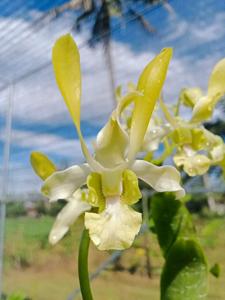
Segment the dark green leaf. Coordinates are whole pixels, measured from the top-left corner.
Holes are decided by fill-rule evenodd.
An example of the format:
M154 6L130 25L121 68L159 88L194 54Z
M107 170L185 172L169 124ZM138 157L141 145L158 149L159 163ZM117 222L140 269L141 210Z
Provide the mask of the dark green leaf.
M220 267L221 266L217 263L216 263L211 267L210 271L213 276L217 278L220 276L220 270L221 272Z
M175 199L173 194L156 194L152 199L151 210L152 208L152 215L155 225L155 227L159 242L160 246L163 251L165 257L168 251L172 245L175 241L178 235L183 236L187 236L194 235L195 232L192 223L191 217L188 211L183 203Z
M161 300L201 300L206 299L207 293L207 276L208 278L207 264L202 250L200 246L195 239L179 238L173 245L170 250L168 254L161 278Z

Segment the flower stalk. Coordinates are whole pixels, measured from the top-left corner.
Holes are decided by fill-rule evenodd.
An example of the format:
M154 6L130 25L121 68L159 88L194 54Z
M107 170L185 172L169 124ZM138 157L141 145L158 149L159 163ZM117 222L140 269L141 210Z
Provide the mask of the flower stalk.
M88 263L88 256L90 240L88 230L84 229L82 235L79 248L78 265L79 280L80 284L80 288L83 300L93 300L93 298L91 290L89 278Z

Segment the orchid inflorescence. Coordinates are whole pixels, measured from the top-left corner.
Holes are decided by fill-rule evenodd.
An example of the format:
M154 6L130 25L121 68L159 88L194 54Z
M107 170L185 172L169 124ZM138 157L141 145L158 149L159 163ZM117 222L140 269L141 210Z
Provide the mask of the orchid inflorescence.
M136 159L137 154L143 150L143 145L146 141L146 134L150 129L149 124L157 127L157 121L155 117L150 121L156 102L160 95L172 54L172 49L166 48L146 66L140 76L136 87L129 90L125 96L121 96L115 109L112 113L107 123L98 134L95 142L94 155L91 155L86 145L81 131L80 120L81 78L79 51L71 35L67 34L59 38L56 42L53 49L52 58L56 81L75 125L86 162L80 165L75 165L63 171L57 171L55 166L44 154L37 152L31 153L31 162L35 171L44 181L42 188L42 193L49 198L51 202L63 199L68 202L57 217L50 234L49 239L52 244L57 243L65 234L71 225L80 215L84 213L84 224L93 242L100 250L123 249L130 247L139 231L142 223L142 215L132 207L142 197L138 183L138 177L158 192L174 192L177 198L182 198L185 193L180 184L180 175L176 168L169 166L158 166L144 160ZM132 111L128 130L122 121L124 112L131 105Z
M143 145L143 150L146 154L146 159L161 164L167 157L172 156L175 164L178 168L182 167L185 172L190 176L204 175L211 166L220 166L225 173L225 145L223 139L219 136L211 132L204 127L204 123L211 117L214 109L217 102L222 99L225 93L225 59L223 59L216 64L209 79L208 87L208 91L206 95L198 88L186 88L181 91L176 105L169 110L161 96L160 102L160 106L163 117L159 117L159 111L155 110L153 114L153 119L157 121L154 126L150 126L146 133ZM186 120L180 115L180 108L182 107L191 109L191 119ZM158 156L160 146L164 149L163 153Z

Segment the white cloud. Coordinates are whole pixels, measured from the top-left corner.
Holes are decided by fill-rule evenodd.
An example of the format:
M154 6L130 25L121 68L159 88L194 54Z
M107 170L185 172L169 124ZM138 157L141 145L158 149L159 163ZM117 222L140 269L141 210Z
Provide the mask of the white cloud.
M225 12L219 12L215 17L212 23L207 22L207 23L203 22L199 24L200 23L195 24L197 23L192 24L190 28L190 33L194 36L191 38L195 39L196 42L201 43L205 43L209 42L211 43L214 41L224 37L225 33L224 29L225 19Z

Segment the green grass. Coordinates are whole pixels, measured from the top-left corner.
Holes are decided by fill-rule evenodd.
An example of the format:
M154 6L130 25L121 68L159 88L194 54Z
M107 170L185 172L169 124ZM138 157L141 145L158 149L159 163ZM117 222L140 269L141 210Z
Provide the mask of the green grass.
M36 219L25 217L20 218L7 219L6 228L5 261L4 289L6 293L11 293L15 292L25 294L35 300L59 300L66 299L72 290L79 285L76 268L76 262L79 238L82 230L81 220L71 231L64 240L54 247L49 246L47 238L49 231L54 221L52 217L43 217ZM155 300L159 299L159 275L163 261L154 235L150 235L150 239L152 263L154 267L154 275L151 280L146 276L145 259L144 252L141 246L145 242L142 237L137 240L136 244L136 248L132 248L124 252L121 263L127 270L132 265L137 266L137 272L132 275L128 271L116 272L109 269L105 271L95 280L92 283L95 299L102 300L123 300L125 295L130 300L134 300L141 299L145 300L150 299ZM209 279L211 287L208 300L225 300L224 286L225 278L224 272L225 268L225 220L221 218L211 219L213 220L194 218L200 235L200 240L205 250L209 260L209 267L215 263L219 263L221 268L221 277L217 279L210 275ZM90 256L90 270L95 270L109 255L109 253L97 251L95 247L91 245Z

